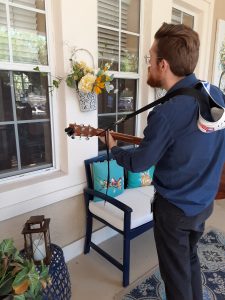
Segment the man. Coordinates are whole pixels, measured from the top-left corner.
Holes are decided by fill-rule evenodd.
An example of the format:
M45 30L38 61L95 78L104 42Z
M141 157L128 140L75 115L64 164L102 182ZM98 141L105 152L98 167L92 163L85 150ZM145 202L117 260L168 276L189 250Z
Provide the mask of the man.
M140 145L131 152L118 147L113 137L109 134L108 144L115 159L122 166L134 172L138 172L148 169L152 164L156 166L153 181L156 191L153 208L155 225L154 232L161 275L165 284L167 300L203 300L200 269L196 245L203 232L205 220L209 217L213 209L213 201L219 185L220 177L225 158L225 129L209 133L204 133L198 129L197 124L199 113L198 103L193 96L180 95L172 98L163 104L156 107L149 113L143 139ZM148 61L148 76L147 83L152 87L161 87L170 92L183 87L193 87L199 82L193 73L198 60L200 44L198 34L190 28L183 25L176 25L164 23L156 33L154 42L149 52ZM210 94L220 105L224 106L225 98L216 86L210 86ZM201 92L207 94L203 87Z

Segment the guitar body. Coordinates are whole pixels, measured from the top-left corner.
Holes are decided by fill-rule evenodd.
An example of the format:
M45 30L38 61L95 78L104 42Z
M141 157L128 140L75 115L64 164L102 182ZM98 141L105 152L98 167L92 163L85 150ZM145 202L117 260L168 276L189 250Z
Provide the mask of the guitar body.
M72 138L76 137L74 136L78 136L80 137L84 136L87 138L94 136L98 136L106 134L104 133L106 132L102 129L97 128L97 129L90 126L78 125L74 123L75 124L69 124L69 127L65 129L66 134ZM130 135L120 133L116 132L111 133L114 138L114 139L133 144L139 145L142 139L142 138L137 137ZM215 198L216 199L225 199L225 163L224 165L220 183L219 189Z

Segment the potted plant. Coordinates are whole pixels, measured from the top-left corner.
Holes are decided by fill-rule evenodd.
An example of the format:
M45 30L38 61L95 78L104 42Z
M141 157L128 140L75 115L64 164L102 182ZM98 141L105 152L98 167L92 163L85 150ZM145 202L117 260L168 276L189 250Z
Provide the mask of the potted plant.
M12 239L4 239L0 244L0 299L12 299L16 300L35 299L35 300L42 299L42 290L46 287L50 280L48 273L48 267L43 264L38 268L35 266L34 262L24 258L16 248Z
M52 83L51 88L58 88L61 82L65 79L67 86L74 89L77 93L79 97L80 101L80 111L90 111L96 109L96 95L97 95L105 91L109 93L115 87L110 83L113 79L113 74L110 76L108 72L111 66L111 63L106 63L97 70L94 69L94 60L92 54L86 49L81 48L72 50L72 54L70 60L71 68L68 74L64 77L56 76ZM90 56L92 61L92 67L88 66L84 61L78 61L75 54L79 51L83 51L87 52ZM33 69L40 72L39 68L38 66Z

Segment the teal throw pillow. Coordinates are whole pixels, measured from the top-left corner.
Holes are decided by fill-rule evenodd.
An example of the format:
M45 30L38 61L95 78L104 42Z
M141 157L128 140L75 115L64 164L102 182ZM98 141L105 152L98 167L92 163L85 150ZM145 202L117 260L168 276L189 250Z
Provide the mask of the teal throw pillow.
M143 186L146 186L151 184L153 178L153 174L155 169L155 166L152 166L152 167L145 171L136 173L129 171L128 172L128 180L127 187L130 188L135 188Z
M107 161L99 162L94 162L93 165L93 173L94 185L94 189L103 193L104 193L105 195L107 190L107 195L114 197L118 196L124 192L124 171L123 167L119 166L115 160L110 160L109 164L110 174L108 192L107 189L108 167L108 163ZM104 200L98 197L94 197L95 202L99 201L103 201Z

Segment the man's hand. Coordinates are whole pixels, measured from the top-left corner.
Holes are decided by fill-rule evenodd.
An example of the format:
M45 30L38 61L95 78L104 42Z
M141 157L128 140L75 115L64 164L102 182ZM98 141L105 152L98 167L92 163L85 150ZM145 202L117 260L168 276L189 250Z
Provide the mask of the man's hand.
M114 132L112 131L107 131L106 134L107 143L110 150L111 150L112 147L117 146L117 142L113 137L111 134L111 132ZM99 136L99 139L105 144L106 144L105 135L103 136Z

